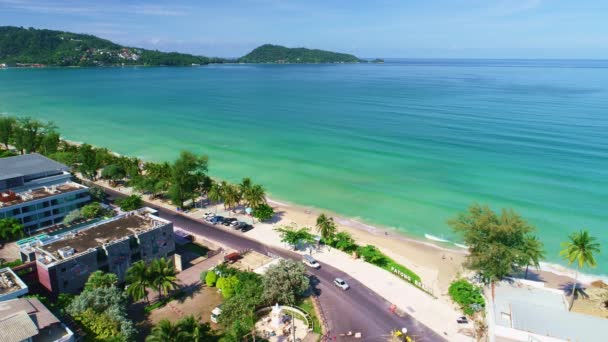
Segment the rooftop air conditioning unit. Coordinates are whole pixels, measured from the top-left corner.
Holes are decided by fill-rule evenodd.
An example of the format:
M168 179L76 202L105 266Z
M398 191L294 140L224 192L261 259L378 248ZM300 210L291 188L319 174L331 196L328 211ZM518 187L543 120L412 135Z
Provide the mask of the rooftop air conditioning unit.
M58 249L58 252L61 257L65 259L73 255L74 255L74 248L72 248L68 246L69 247L65 247Z

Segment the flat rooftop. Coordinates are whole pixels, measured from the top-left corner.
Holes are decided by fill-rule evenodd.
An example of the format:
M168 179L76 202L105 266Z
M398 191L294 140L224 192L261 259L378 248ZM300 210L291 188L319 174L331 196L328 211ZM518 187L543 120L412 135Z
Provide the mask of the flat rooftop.
M13 200L9 200L5 202L0 199L0 208L12 206L18 204L41 199L49 197L74 191L85 188L85 187L72 181L61 184L52 186L46 186L29 190L24 192L16 193L17 197ZM9 195L8 192L0 192L0 198L8 198Z
M0 297L7 295L14 292L26 289L28 288L10 268L4 268L0 270Z
M58 236L56 240L38 247L50 254L56 259L48 262L58 261L62 259L59 250L73 248L75 255L86 251L123 238L144 232L160 225L163 225L169 222L153 216L141 214L134 212L129 212L104 221L99 222Z
M600 335L599 331L608 331L608 319L591 316L568 311L564 296L556 290L537 288L530 286L501 282L495 286L495 321L497 325L537 334L544 336L548 336L564 340L577 341L605 341L605 336ZM510 315L510 319L503 314Z
M36 174L55 173L70 170L67 166L36 153L32 154L29 154L3 158L0 158L0 180L8 179L16 177Z

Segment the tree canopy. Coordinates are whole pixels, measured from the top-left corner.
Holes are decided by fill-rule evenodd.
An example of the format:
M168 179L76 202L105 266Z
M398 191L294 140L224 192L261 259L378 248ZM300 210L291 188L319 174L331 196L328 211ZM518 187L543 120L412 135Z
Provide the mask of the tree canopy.
M356 63L361 61L353 55L322 50L302 48L289 48L282 46L269 44L265 44L256 48L246 55L237 60L241 63Z
M102 39L92 35L42 29L2 26L0 30L0 62L14 65L18 63L29 64L41 64L55 66L113 66L117 65L180 66L189 66L195 64L223 63L224 59L199 56L174 52L169 53L145 49L121 46L108 40Z
M179 157L174 163L171 169L171 184L169 188L169 194L173 203L179 207L183 207L184 202L189 199L195 199L198 195L203 178L205 177L208 169L208 156L197 156L190 152L186 151L182 151Z
M519 270L523 267L535 263L525 251L527 241L533 238L535 228L514 211L505 209L498 215L487 206L475 204L469 207L468 211L460 214L448 222L451 227L464 238L464 242L468 247L470 252L465 263L469 268L477 271L486 279L491 282L498 280Z
M294 305L298 297L302 295L309 287L310 283L306 273L306 269L302 263L293 260L283 259L278 263L269 267L263 277L263 281L264 289L263 298L266 303L278 303L286 305Z
M11 240L23 237L24 235L24 229L21 223L17 219L13 218L4 218L0 220L0 240L8 241Z

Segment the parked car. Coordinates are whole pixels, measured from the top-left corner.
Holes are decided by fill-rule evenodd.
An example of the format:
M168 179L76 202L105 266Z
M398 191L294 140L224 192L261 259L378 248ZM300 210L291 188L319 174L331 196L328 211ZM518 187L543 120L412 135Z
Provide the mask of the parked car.
M304 264L308 266L316 269L320 268L320 265L312 256L308 255L304 255L302 260Z
M212 322L217 324L220 316L222 312L222 304L221 304L217 306L211 311L211 313L210 318Z
M334 283L335 285L343 290L347 290L349 289L349 285L342 279L340 278L336 278L334 281Z
M240 229L241 233L242 231L243 233L253 229L254 227L253 225L249 224L244 223L246 224L242 225L241 225Z
M460 324L467 324L469 323L467 317L463 316L462 316L458 318L457 319L457 323Z
M232 227L236 229L239 229L242 223L243 222L237 221L236 220L231 222L230 223L230 227Z
M222 216L216 216L212 218L209 222L215 225L216 224L222 223L224 219Z
M232 222L237 221L237 219L235 218L224 218L222 224L225 226L230 226Z

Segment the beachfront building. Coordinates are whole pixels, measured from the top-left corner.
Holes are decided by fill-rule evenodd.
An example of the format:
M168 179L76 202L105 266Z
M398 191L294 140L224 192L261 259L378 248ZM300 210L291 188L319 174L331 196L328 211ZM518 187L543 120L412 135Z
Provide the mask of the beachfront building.
M9 267L0 269L0 302L9 300L17 298L24 295L28 293L28 287Z
M74 341L74 333L66 326L36 298L19 298L0 303L0 341L5 342L69 342Z
M91 273L100 270L116 274L120 282L124 281L127 269L136 261L141 260L148 262L154 259L172 256L175 250L172 222L162 219L155 215L155 211L149 208L144 208L125 213L111 218L75 228L53 236L44 236L36 239L21 247L21 254L23 259L36 261L38 278L41 285L54 294L63 293L77 293L82 290Z
M30 235L38 230L60 223L69 212L82 206L91 200L87 187L73 182L67 166L54 161L39 154L30 154L4 158L0 158L0 218L16 218L23 224L27 234Z
M563 290L546 288L542 282L519 279L510 279L499 283L495 287L495 297L493 305L489 306L490 330L494 330L494 335L502 340L513 341L524 341L547 342L570 341L600 342L606 341L606 332L608 332L608 319L568 311L568 302Z

